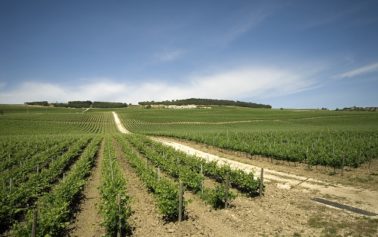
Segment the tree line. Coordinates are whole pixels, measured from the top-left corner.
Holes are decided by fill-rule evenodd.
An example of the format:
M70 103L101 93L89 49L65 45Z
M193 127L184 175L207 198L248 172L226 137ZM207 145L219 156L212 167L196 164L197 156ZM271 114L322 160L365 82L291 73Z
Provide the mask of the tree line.
M209 99L191 98L190 99L174 100L169 101L169 100L157 102L153 101L147 101L139 102L138 104L143 106L148 105L178 105L178 106L191 104L192 105L216 105L237 106L243 107L258 108L271 108L271 105L261 104L250 102L237 101L229 100Z
M115 102L105 102L95 101L93 102L88 100L86 101L69 101L66 103L50 103L47 101L41 101L25 102L26 105L51 106L56 107L77 108L123 108L128 106L127 103Z

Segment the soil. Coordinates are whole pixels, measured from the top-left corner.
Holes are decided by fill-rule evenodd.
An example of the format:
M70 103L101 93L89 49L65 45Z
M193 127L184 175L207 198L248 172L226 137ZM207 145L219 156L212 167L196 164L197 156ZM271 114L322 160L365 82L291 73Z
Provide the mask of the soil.
M101 170L103 159L103 155L104 145L102 141L98 154L96 164L92 171L91 175L85 186L83 194L84 197L82 202L79 207L79 211L76 216L75 223L71 227L70 236L85 237L90 237L101 236L105 234L105 229L100 225L102 220L98 210L98 206L100 203L101 196L100 195L99 188L101 180Z

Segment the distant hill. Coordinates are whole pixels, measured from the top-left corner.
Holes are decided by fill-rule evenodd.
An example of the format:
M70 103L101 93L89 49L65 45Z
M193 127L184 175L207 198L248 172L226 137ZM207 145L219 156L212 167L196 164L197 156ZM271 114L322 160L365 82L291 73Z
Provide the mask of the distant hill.
M189 99L177 100L154 102L156 101L147 101L139 102L139 105L179 105L177 106L186 105L206 105L204 106L215 105L236 106L254 108L271 108L271 105L260 104L256 103L239 101L228 100L206 99L195 98L191 98Z

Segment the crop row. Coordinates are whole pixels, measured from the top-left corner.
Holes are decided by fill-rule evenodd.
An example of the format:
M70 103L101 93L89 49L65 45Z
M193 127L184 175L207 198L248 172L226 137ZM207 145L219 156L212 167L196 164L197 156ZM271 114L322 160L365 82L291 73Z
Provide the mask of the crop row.
M47 192L68 168L75 162L89 142L91 138L85 137L74 144L62 155L51 161L48 167L37 173L37 172L30 174L28 178L25 182L15 185L15 188L8 191L4 190L0 193L0 216L1 230L5 229L22 213L40 196Z
M193 132L187 133L161 133L160 135L175 137L194 141L226 149L245 152L252 155L261 155L274 158L274 159L305 163L311 165L322 165L336 168L340 168L345 165L346 166L357 167L363 163L371 160L377 158L378 150L378 133L365 131L327 131L317 132L313 131L309 132L303 131L291 131L257 132L231 132L209 133L197 133Z
M156 200L159 211L163 215L166 220L177 220L179 216L178 212L179 204L179 190L178 185L171 180L167 178L163 177L157 177L156 170L152 167L147 165L138 155L131 147L129 143L124 136L118 136L117 141L121 143L122 149L129 164L131 165L150 192L152 192ZM183 203L182 209L182 213L185 213L185 204Z
M177 181L181 181L188 189L196 194L207 203L211 205L215 208L224 208L229 202L237 196L229 190L229 186L228 188L229 183L222 182L221 184L217 184L215 188L211 187L206 187L204 184L204 177L203 173L198 172L192 167L179 162L179 156L175 159L169 159L172 157L163 156L155 151L153 147L145 147L148 145L142 142L134 135L132 136L128 136L127 138L130 142L138 151L142 155L156 167L158 171L156 172L160 172L160 169Z
M12 184L9 183L17 184L22 183L27 180L29 175L34 172L39 172L50 164L50 162L58 157L68 150L69 146L78 139L69 139L67 140L62 140L61 143L54 145L50 147L46 147L44 151L41 151L33 156L26 160L22 159L17 159L21 157L16 157L12 158L16 161L20 160L19 161L19 165L12 168L9 168L0 174L0 182L4 185L0 187L1 193L5 189L11 189L15 187L7 187Z
M8 137L1 137L0 142L0 172L6 171L16 166L21 165L19 164L28 160L35 155L46 150L46 148L50 148L60 144L64 141L69 140L73 140L71 136L64 137L60 136L12 136Z
M165 167L166 170L175 177L179 177L190 187L195 191L198 191L201 185L202 179L202 174L222 183L226 181L230 183L231 186L250 196L256 195L259 190L260 184L260 180L254 177L253 173L247 173L240 170L231 169L229 166L220 166L215 162L207 162L203 159L188 155L184 153L151 140L143 136L137 135L128 136L129 141L143 154L157 164L157 165Z
M123 236L131 231L131 229L128 220L131 214L131 210L129 204L129 198L126 194L126 182L119 167L110 137L106 137L105 141L103 159L103 166L101 171L102 175L102 180L100 188L101 196L100 213L103 219L103 224L106 230L108 236L116 236L118 232L122 236Z
M30 236L31 234L33 224L37 224L38 228L36 228L36 236L62 236L69 224L70 219L80 193L85 185L87 176L89 175L95 161L96 154L98 150L101 139L96 136L85 149L80 157L67 174L52 190L52 191L39 198L37 204L33 209L29 209L23 222L20 222L14 226L12 231L15 236ZM34 214L38 211L37 215Z
M111 113L107 112L88 112L84 113L50 113L36 114L32 113L8 114L5 116L0 117L0 129L2 132L0 140L4 139L5 135L22 135L49 134L66 134L101 133L111 133L116 131ZM1 154L0 159L1 161Z

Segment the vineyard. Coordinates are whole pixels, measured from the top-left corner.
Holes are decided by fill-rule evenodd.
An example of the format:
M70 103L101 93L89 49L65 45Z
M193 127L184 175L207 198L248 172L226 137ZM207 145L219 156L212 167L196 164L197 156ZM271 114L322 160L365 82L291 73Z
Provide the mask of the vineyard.
M251 155L260 155L280 160L305 163L311 166L320 165L338 168L345 166L357 167L364 163L368 163L377 158L378 150L378 115L374 113L337 112L333 111L279 111L226 108L214 108L213 111L206 110L190 111L181 111L153 110L146 111L139 109L126 113L121 113L121 117L129 130L138 133L153 135L173 137L189 140L231 150L245 152Z
M153 233L157 236L219 236L291 235L295 232L301 232L305 235L317 235L322 231L315 227L308 228L307 222L321 211L327 219L334 217L321 209L311 208L310 215L305 213L309 208L308 193L288 193L264 182L261 176L179 151L145 135L158 135L186 139L226 149L262 155L278 159L307 163L311 165L339 166L344 165L357 166L376 159L378 134L376 124L376 115L367 113L345 114L311 112L272 112L273 120L266 110L258 110L254 119L248 109L218 108L191 111L195 116L188 116L188 111L148 110L131 108L114 110L120 115L126 128L135 134L121 134L117 129L111 110L97 109L44 108L25 106L0 106L4 112L0 117L0 236L97 236L101 233L106 236L147 236ZM369 229L377 222L356 217L359 224L367 228L365 233L377 233ZM281 220L276 219L279 214L296 225L288 228ZM343 223L350 220L348 214L338 216ZM361 124L346 130L356 120L362 120ZM263 224L268 222L273 226L281 226L279 231ZM338 123L331 131L326 128L334 123ZM351 229L352 233L358 233L356 229ZM289 203L293 210L288 211ZM276 121L279 116L283 121ZM77 220L84 219L84 224Z

